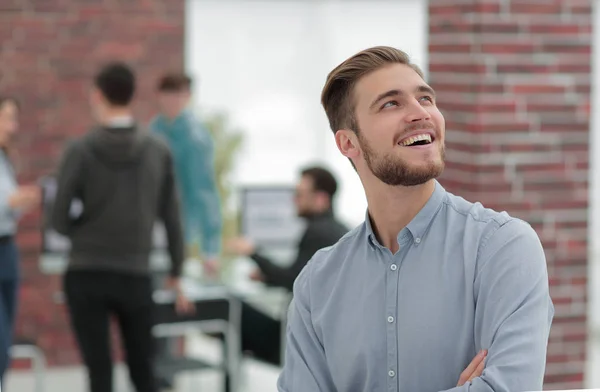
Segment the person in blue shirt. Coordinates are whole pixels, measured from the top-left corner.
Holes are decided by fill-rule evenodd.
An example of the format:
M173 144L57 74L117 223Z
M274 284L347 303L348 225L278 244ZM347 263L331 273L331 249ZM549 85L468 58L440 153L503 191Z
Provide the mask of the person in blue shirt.
M15 239L19 217L36 206L40 203L40 188L36 185L18 185L11 157L15 155L12 153L13 145L11 139L18 130L19 105L16 100L10 97L0 97L0 384L4 384L4 375L10 364L10 350L17 308L17 301L19 282L19 254Z
M323 88L321 100L339 151L352 162L362 183L368 204L364 222L331 246L317 252L295 280L288 322L284 368L278 382L278 392L326 392L341 391L364 392L510 392L542 390L549 334L554 313L543 246L535 231L527 222L468 201L445 190L436 179L443 173L446 131L444 117L438 107L435 91L425 82L423 73L403 51L380 45L355 54L331 71Z
M170 147L174 158L175 171L181 200L185 233L188 250L199 244L206 274L212 275L216 273L218 256L221 249L222 220L219 197L215 175L214 156L214 142L207 128L189 107L191 95L191 80L187 75L173 73L165 75L159 80L158 89L161 113L154 118L150 125L150 129L165 140Z
M159 81L157 87L161 112L152 121L149 128L154 133L166 141L170 148L173 156L175 174L181 205L182 219L189 259L197 256L193 251L198 245L206 276L215 278L218 268L218 258L221 248L222 220L219 195L215 176L214 153L214 143L209 131L190 108L192 80L188 76L178 73L171 73L163 76ZM172 375L161 377L158 381L160 388L164 390L172 389L174 379ZM169 342L164 339L157 341L158 356L167 356Z

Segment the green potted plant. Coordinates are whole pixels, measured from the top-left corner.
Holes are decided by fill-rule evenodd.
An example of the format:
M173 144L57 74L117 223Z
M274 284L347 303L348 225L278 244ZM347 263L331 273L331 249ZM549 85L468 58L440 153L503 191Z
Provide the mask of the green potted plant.
M238 129L232 128L225 113L220 112L216 112L202 117L213 138L215 147L215 172L217 184L220 196L223 221L222 240L223 244L230 238L237 235L238 231L238 224L239 220L237 206L233 204L232 196L235 190L230 178L231 172L234 166L237 153L242 145L243 139L243 133ZM222 253L221 260L221 277L226 274L231 260Z

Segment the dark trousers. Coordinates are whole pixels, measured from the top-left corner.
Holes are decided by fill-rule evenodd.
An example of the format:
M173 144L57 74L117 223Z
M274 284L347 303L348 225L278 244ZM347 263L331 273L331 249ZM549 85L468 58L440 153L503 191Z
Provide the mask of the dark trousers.
M242 351L247 352L251 352L254 358L264 361L277 366L281 365L280 351L281 347L281 322L269 316L246 303L242 303Z
M120 328L127 363L131 380L137 392L156 392L154 365L154 340L152 334L154 304L152 298L152 283L149 277L102 271L68 271L65 276L64 285L72 326L88 373L91 392L113 392L113 367L110 343L110 331L109 324L111 316L115 317Z
M172 338L159 338L155 340L156 344L156 357L162 360L170 359L173 355L172 351L172 346L176 344L176 340ZM174 385L175 379L175 372L170 374L161 374L157 379L157 385L159 390L166 389L172 389Z
M0 267L2 270L0 273L0 380L2 385L4 385L4 376L10 365L10 350L12 345L14 326L16 314L18 293L18 263L19 257L16 245L11 237L0 237Z

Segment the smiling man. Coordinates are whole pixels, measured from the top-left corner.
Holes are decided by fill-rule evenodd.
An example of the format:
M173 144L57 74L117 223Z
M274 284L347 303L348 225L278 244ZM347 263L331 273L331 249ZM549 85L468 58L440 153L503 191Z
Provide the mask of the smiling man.
M329 74L321 97L339 150L355 167L365 190L368 206L365 222L342 238L336 245L319 251L308 264L295 282L288 330L285 366L278 383L279 392L469 391L473 392L542 390L547 343L554 310L549 294L547 270L543 248L534 230L525 222L465 200L446 191L436 180L444 168L445 121L436 104L435 93L404 52L388 47L374 47L358 53L342 63Z

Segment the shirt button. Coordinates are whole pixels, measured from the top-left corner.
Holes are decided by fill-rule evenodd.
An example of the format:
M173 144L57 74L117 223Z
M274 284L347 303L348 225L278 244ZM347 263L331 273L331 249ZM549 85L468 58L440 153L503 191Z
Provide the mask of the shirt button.
M392 323L394 322L394 318L393 316L389 316L387 319L388 323Z
M416 238L415 241L416 244L418 244L422 241L421 240L420 238Z
M388 375L390 376L388 377L393 377L395 376L395 372L393 370L389 370Z
M392 271L396 271L397 269L397 265L393 264L392 264L390 268L391 268Z

